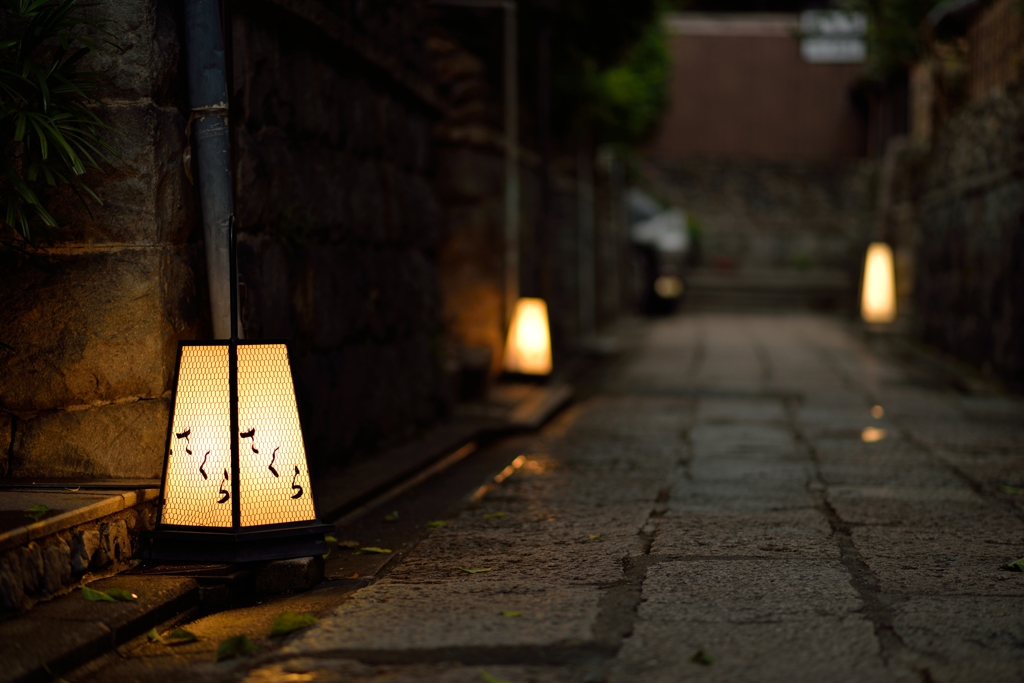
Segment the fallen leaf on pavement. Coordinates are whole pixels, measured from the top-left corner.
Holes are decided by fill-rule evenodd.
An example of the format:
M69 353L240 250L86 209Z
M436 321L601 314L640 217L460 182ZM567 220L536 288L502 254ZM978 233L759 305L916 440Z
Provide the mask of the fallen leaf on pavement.
M384 521L389 522L395 522L399 521L399 515L398 511L392 511L384 516Z
M298 614L290 611L286 611L278 616L271 625L270 636L281 636L316 624L319 621L310 613L304 613Z
M445 520L432 520L427 522L427 526L430 528L439 528L445 526L448 522Z
M214 660L218 662L224 660L249 654L254 652L258 649L245 634L240 634L226 639L219 644Z
M360 576L358 572L356 572L349 576L345 578L352 579L356 579Z
M460 567L457 567L459 570L469 574L483 573L492 571L492 568L484 568L472 569Z
M92 601L97 601L116 602L116 599L105 592L93 589L83 585L81 592L83 598Z
M368 547L360 547L356 554L388 554L392 553L392 550L384 548L370 546Z
M153 629L146 633L147 638L150 642L154 642L165 643L164 639L160 635L154 627Z
M486 672L487 671L480 670L479 673L482 679L486 683L512 683L509 681L504 680L496 677Z
M50 509L48 506L42 504L38 504L32 506L25 511L25 516L31 519L35 522L39 521Z
M1024 557L1007 564L1002 567L1004 570L1020 572L1024 572Z
M130 591L119 588L111 588L106 591L106 594L118 601L123 601L130 602L138 599L138 595Z
M690 659L691 662L707 666L713 665L714 661L712 657L702 649L699 649Z
M999 490L1004 493L1011 495L1024 495L1024 487L1020 487L1004 485L999 486Z
M325 561L329 557L331 553L331 549L329 548L327 552L322 555L322 557Z
M329 544L338 544L338 540L335 536L331 535L325 535L325 542Z
M492 513L487 513L482 516L486 519L500 519L506 516L506 512L494 512Z
M360 547L359 541L347 540L345 541L337 541L337 546L344 548L350 548L354 549Z
M518 617L522 616L522 611L516 611L504 610L500 612L500 616L509 617Z
M600 538L600 534L588 534L588 539L592 541Z
M193 633L183 628L177 628L167 635L167 639L168 639L174 642L168 644L182 644L192 642L196 642L200 639Z

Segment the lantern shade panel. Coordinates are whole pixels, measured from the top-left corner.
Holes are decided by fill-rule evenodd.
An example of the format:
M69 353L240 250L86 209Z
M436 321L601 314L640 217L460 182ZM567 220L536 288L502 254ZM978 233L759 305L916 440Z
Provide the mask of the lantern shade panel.
M188 345L182 347L169 438L161 520L163 524L206 527L232 527L230 387L228 345Z
M209 562L242 562L321 555L327 551L325 537L334 527L318 522L287 347L284 342L233 340L180 343L174 399L169 424L161 506L156 528L148 534L144 554L149 559Z
M513 317L510 325L504 353L504 368L506 372L528 375L542 376L550 374L552 370L552 361L548 314L547 306L543 299L535 298L520 298L517 302Z
M315 520L315 514L304 446L286 344L245 344L238 346L238 406L241 527Z

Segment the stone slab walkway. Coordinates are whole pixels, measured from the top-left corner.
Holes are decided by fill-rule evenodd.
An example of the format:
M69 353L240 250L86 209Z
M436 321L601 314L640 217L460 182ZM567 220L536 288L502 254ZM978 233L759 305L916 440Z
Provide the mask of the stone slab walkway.
M996 393L963 395L911 363L868 346L839 322L818 316L707 315L674 317L654 324L641 349L597 394L572 406L525 447L510 476L421 542L385 577L345 598L314 627L296 634L272 654L191 668L187 678L261 681L625 682L730 681L1024 681L1024 575L1000 569L1024 551L1024 402Z

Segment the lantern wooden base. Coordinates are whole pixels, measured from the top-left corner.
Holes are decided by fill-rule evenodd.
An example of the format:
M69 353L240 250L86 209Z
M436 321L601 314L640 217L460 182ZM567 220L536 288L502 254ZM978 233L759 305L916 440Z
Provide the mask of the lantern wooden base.
M176 527L164 525L145 536L144 558L175 561L240 563L322 555L328 551L324 535L334 532L334 526L317 522L303 522L291 524L268 525L237 530L229 529L207 529L199 530L193 527Z

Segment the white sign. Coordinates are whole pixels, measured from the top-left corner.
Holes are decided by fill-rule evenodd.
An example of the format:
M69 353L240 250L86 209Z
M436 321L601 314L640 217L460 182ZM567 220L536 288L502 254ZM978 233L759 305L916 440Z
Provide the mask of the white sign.
M803 59L808 63L821 64L854 64L866 62L867 57L867 48L865 38L868 28L867 17L861 13L836 10L809 10L802 13L800 22L801 32L800 52Z

